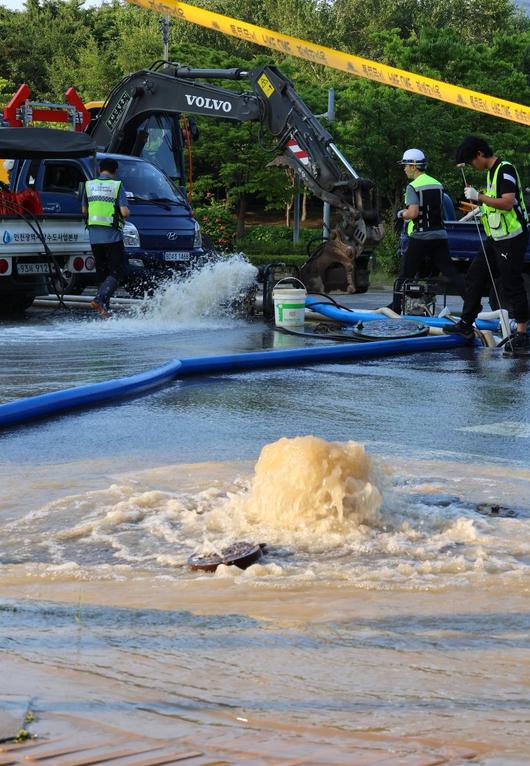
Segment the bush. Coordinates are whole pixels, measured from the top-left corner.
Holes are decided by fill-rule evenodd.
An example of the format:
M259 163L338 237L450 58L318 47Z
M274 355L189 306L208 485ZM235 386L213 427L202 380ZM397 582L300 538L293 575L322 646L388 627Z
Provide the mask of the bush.
M281 262L287 265L301 267L306 260L306 254L294 255L283 255L260 253L249 253L247 256L248 260L255 266L267 265L276 262Z
M300 242L295 245L292 240L293 233L290 227L269 225L256 225L248 228L244 236L237 240L238 249L249 254L296 255L306 257L307 245L311 239L320 237L320 229L300 229Z
M204 203L194 207L194 214L201 228L203 235L206 235L211 241L214 248L223 251L232 251L234 247L236 228L236 222L235 218L224 203L216 201L213 197L209 196Z
M400 264L400 259L398 251L399 239L401 224L396 227L396 218L393 210L389 210L383 215L384 235L383 239L379 244L374 252L377 265L377 271L381 272L385 275L392 277L398 275Z

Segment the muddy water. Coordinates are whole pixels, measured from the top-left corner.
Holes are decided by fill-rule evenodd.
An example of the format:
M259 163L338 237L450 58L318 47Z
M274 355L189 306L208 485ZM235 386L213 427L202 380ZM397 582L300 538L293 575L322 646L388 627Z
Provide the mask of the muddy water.
M8 706L29 698L40 720L33 726L41 735L90 726L90 721L163 737L185 735L206 739L216 732L296 731L301 743L343 743L356 731L375 738L411 736L476 743L484 763L526 763L530 750L530 689L528 579L530 556L527 442L523 431L530 409L523 367L507 366L488 352L466 352L238 376L179 386L121 407L96 410L6 433L0 439L0 646L2 653L1 697ZM264 327L214 313L206 332L200 311L174 322L176 307L163 318L166 303L143 325L138 317L119 318L102 327L88 319L53 319L6 327L11 364L4 396L47 389L50 378L68 384L144 368L179 355L274 347L275 336ZM192 572L185 565L190 553L217 550L236 538L268 543L267 557L245 572L223 566L215 575ZM500 502L519 511L516 517L498 518L477 513L477 503ZM47 370L30 361L36 357L53 361Z
M93 488L81 490L76 465L54 466L53 482L42 469L29 481L15 471L13 478L26 483L26 494L8 493L2 514L0 640L8 670L4 694L32 696L37 711L72 716L77 727L87 718L119 726L147 728L154 735L207 736L210 726L262 730L302 726L308 737L339 742L353 732L436 737L438 741L465 740L514 758L530 753L528 568L530 515L523 510L517 518L490 518L476 513L474 504L502 490L506 502L524 506L528 498L515 489L528 481L528 472L473 465L463 469L445 460L385 462L353 443L344 445L303 437L266 446L255 468L249 463L179 464L100 477ZM233 538L268 542L268 556L245 572L223 566L215 575L190 572L184 564L191 552L217 550Z

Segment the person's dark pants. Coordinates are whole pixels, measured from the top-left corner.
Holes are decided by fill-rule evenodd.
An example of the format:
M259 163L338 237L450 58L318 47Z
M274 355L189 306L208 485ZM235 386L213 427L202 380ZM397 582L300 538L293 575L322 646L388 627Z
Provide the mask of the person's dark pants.
M402 259L400 273L396 285L392 306L393 310L400 314L401 308L401 296L397 294L401 289L405 281L413 279L423 266L425 262L429 259L436 267L453 285L463 299L465 295L466 285L464 277L458 270L450 258L448 242L446 238L428 240L410 237L407 249Z
M487 256L494 279L500 278L501 293L499 297L510 307L510 312L518 323L527 322L529 317L529 307L522 273L525 254L528 243L529 233L527 231L514 238L495 242L489 237L485 244ZM488 293L492 287L491 278L484 254L481 249L473 259L466 275L466 291L462 316L462 322L472 325L481 309L481 296Z
M125 253L123 240L101 244L92 244L91 246L96 265L96 275L99 283L99 287L95 299L100 305L108 309L111 298L120 283L126 280L127 272L127 258Z

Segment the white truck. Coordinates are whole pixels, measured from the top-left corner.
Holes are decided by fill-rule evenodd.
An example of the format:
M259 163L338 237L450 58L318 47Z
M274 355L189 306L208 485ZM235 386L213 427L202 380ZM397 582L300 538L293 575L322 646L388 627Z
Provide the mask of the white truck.
M36 296L48 293L50 284L55 284L60 290L60 280L57 273L57 265L61 271L76 274L95 273L95 264L88 237L88 233L82 220L36 218L27 222L20 218L10 218L0 215L0 306L4 313L18 312L29 307Z
M0 313L18 312L29 307L36 296L47 293L50 282L60 288L62 271L66 271L76 275L95 271L95 265L85 224L80 216L46 217L39 205L38 195L25 192L23 197L4 188L0 192ZM35 159L95 156L95 144L87 134L44 128L6 128L0 130L0 159Z

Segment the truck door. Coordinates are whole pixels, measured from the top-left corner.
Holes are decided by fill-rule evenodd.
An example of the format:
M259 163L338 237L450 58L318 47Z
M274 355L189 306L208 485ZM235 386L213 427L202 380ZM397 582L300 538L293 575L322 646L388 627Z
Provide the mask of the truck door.
M49 214L72 215L81 216L81 198L83 185L88 179L82 164L73 160L44 160L38 176L37 187L41 195L44 212Z

